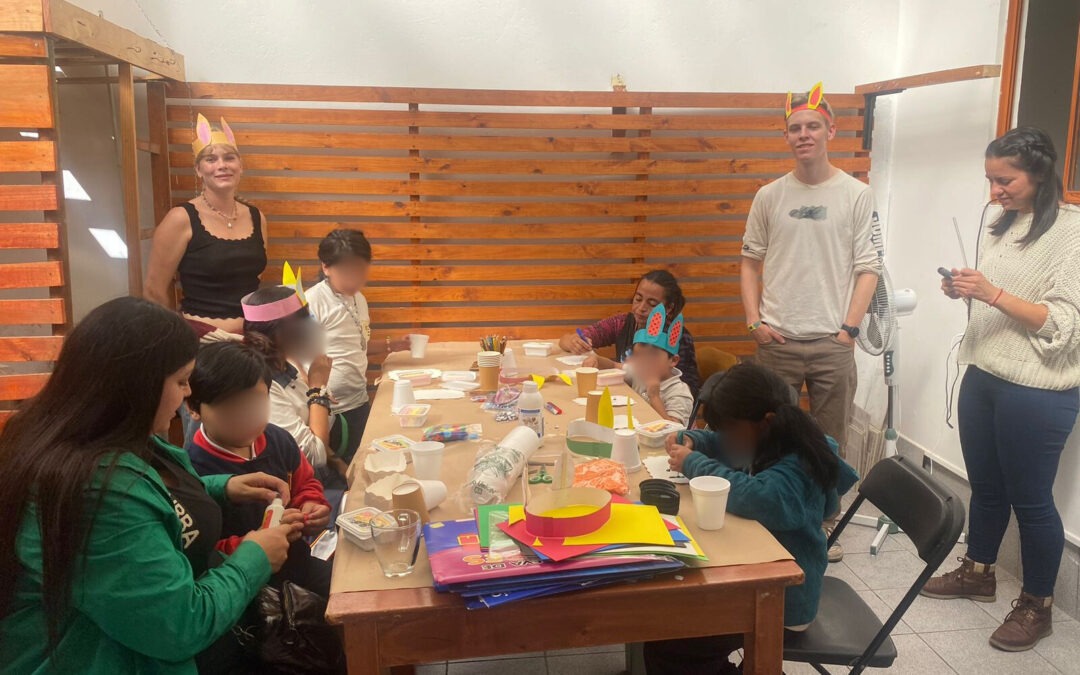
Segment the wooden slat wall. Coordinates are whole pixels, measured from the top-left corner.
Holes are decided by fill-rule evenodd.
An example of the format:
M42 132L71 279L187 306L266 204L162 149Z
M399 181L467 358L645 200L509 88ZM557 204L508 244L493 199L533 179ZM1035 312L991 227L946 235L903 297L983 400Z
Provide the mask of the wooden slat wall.
M181 83L167 85L164 140L169 144L171 203L189 200L195 191L190 144L196 112L215 122L223 115L237 134L247 168L241 192L268 215L270 228L268 281L278 280L282 260L301 264L309 281L317 276L316 247L320 237L338 225L361 228L373 242L376 262L368 295L376 328L429 333L434 340L473 339L490 331L520 337L552 338L572 328L628 309L635 279L646 270L666 267L680 278L688 296L687 325L700 344L712 344L739 354L751 353L738 296L738 257L745 218L756 190L792 167L782 134L784 94L552 92ZM838 114L839 137L830 145L835 164L867 181L871 158L862 149L862 96L836 94L828 96Z
M61 195L54 120L53 77L45 41L41 36L0 34L0 99L0 230L0 410L0 428L20 401L35 395L48 377L49 364L57 358L70 317L62 254L64 237L59 215ZM23 137L18 132L37 132L38 138Z

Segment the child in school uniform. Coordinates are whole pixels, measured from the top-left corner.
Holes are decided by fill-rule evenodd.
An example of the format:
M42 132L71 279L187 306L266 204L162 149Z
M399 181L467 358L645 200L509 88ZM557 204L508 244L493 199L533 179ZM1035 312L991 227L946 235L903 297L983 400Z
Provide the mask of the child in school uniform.
M665 306L660 304L653 309L646 320L645 327L636 331L632 351L626 365L628 384L663 418L686 425L693 406L693 396L689 387L682 379L683 373L676 367L680 359L679 352L684 324L681 312L668 324Z
M349 460L359 444L371 409L366 376L369 356L406 350L410 348L409 337L373 339L367 302L362 292L367 283L372 256L371 245L360 230L353 229L337 229L328 234L319 244L318 253L324 279L306 291L310 312L324 327L326 342L326 353L333 361L328 388L333 400L332 411L339 420L332 430L331 444L338 448L344 429L344 459Z
M775 373L756 364L742 363L728 370L705 402L706 430L679 432L666 439L670 467L692 478L704 475L724 476L731 484L727 507L729 513L760 521L795 558L805 575L804 584L786 589L784 623L786 630L804 631L816 617L827 560L826 538L820 522L839 511L840 497L855 484L857 476L853 468L838 457L836 441L825 435L816 422L798 406L797 393ZM727 656L742 646L742 635L650 642L644 647L647 672L652 675L738 672Z
M311 557L309 548L300 535L316 535L328 526L331 510L322 486L311 465L289 432L269 423L271 370L261 353L244 344L230 341L210 344L200 348L189 382L191 393L186 401L192 417L200 426L186 448L194 468L200 475L265 473L286 481L291 495L281 522L304 522L304 528L292 540L287 561L278 576L327 597L329 590L331 563ZM227 554L237 547L245 534L261 527L265 505L233 506L223 512L222 539L217 549Z

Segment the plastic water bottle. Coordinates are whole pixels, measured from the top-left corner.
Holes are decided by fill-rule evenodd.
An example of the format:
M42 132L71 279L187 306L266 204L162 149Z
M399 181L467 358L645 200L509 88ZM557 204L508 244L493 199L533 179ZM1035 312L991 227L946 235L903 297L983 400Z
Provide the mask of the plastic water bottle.
M534 431L542 442L545 433L543 412L544 401L535 381L525 381L523 385L523 390L517 402L517 410L520 423Z

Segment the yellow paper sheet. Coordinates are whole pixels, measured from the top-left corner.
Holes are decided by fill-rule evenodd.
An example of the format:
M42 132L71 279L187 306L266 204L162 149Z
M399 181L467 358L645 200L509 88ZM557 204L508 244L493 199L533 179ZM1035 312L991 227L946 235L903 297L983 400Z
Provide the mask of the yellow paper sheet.
M613 503L611 507L611 516L607 523L597 530L589 534L573 537L565 537L563 544L568 545L639 544L660 545L673 546L674 542L667 527L655 506L636 504ZM561 515L568 516L581 515L581 506L569 506L549 512L544 515ZM520 505L511 505L509 509L509 522L512 524L524 519L524 508Z
M599 404L597 415L597 424L610 429L614 427L614 415L612 399L610 388L605 387L601 398Z

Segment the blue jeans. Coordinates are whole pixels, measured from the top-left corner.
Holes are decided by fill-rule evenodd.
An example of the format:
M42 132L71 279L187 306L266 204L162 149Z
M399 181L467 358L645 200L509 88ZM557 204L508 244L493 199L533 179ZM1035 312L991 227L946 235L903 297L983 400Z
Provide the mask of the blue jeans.
M1080 390L1053 391L1015 385L972 366L965 373L958 400L959 435L972 494L969 509L968 558L980 563L994 564L1012 511L1016 514L1020 533L1024 591L1039 597L1052 596L1064 544L1063 525L1053 500L1052 491L1062 450L1075 423L1080 405Z

